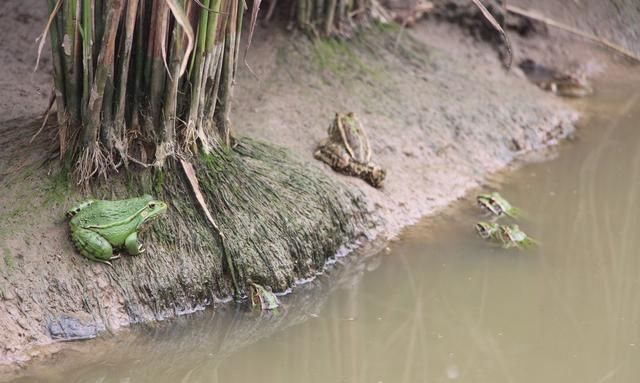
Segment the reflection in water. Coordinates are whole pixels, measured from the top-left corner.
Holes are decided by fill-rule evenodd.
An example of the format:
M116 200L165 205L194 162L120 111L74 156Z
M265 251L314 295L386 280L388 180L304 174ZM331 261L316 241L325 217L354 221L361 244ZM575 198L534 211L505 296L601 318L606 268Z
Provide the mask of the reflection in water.
M431 226L419 225L408 230L387 256L351 257L347 266L332 269L329 275L283 299L286 306L283 311L261 317L228 307L215 313L207 312L99 342L78 345L79 351L62 354L61 363L28 372L20 381L71 382L465 382L530 382L595 383L640 381L640 181L640 90L628 82L612 90L603 89L595 99L584 103L586 128L579 132L579 142L567 144L560 157L550 162L529 165L509 176L500 192L527 213L521 227L542 245L525 251L507 250L491 246L474 236L473 225L479 217L471 199L431 222Z

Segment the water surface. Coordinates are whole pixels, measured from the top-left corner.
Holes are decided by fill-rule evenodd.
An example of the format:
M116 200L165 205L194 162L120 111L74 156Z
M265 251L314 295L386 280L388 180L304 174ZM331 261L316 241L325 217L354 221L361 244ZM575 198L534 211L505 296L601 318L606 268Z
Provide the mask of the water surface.
M284 309L262 316L229 307L148 328L138 328L116 337L78 346L78 350L62 353L55 362L29 371L18 381L67 382L374 382L421 382L528 383L640 382L640 78L601 84L595 97L577 104L585 113L576 140L562 145L556 159L526 166L490 184L527 213L520 225L542 245L525 251L507 250L485 243L474 235L473 224L481 217L471 198L458 204L448 212L409 229L386 252L350 260L284 300Z

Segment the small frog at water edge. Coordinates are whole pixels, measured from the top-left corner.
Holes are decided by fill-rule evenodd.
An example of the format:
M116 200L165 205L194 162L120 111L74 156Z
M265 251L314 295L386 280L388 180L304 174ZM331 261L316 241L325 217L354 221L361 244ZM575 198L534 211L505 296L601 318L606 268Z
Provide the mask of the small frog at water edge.
M258 307L262 310L273 310L280 306L280 302L276 295L273 293L269 287L266 288L260 285L249 280L248 282L249 286L249 294L251 302L251 307Z
M517 247L523 249L531 246L537 243L536 241L529 237L520 229L518 225L513 224L511 225L501 225L497 234L497 237L505 248Z
M379 166L371 162L371 148L366 134L363 127L353 112L344 114L342 113L337 113L333 122L328 129L328 133L329 137L320 144L314 154L315 158L328 164L335 170L351 175L359 177L363 179L374 187L380 187L386 175L386 170Z
M536 241L529 237L516 225L501 225L497 223L480 221L475 226L476 231L481 238L488 240L493 240L501 243L504 248L510 248L515 247L522 248L526 248L536 243Z
M110 261L120 257L113 255L113 248L125 248L130 255L137 255L143 253L144 249L138 240L137 234L142 229L143 225L156 218L167 210L167 206L164 202L154 199L148 195L140 197L117 201L99 200L90 200L77 204L66 213L70 219L69 224L72 241L80 253L91 260L111 265Z
M503 214L508 216L512 218L516 218L520 216L521 212L516 208L511 205L509 201L496 192L485 194L481 194L477 196L477 202L479 206L497 217L503 216Z
M498 223L481 221L475 224L475 229L479 236L483 239L497 239L497 235L500 227Z
M549 91L559 96L566 97L570 97L574 98L587 96L593 93L593 90L585 78L577 73L562 73L539 64L530 59L525 59L518 65L524 72L529 80L537 85L542 89Z

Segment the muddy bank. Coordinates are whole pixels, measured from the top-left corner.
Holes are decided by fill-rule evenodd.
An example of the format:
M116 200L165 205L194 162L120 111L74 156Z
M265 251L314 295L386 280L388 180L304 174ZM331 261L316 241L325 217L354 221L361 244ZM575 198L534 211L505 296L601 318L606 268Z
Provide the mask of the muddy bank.
M376 162L387 168L388 175L382 190L373 189L361 180L334 173L326 166L316 163L329 174L364 193L373 209L384 219L386 232L392 234L461 196L467 189L476 185L489 173L502 168L524 153L556 143L573 129L572 123L578 116L565 103L529 84L517 70L506 73L492 47L478 43L452 25L434 25L424 23L411 30L401 38L399 47L395 48L397 32L376 32L356 37L352 43L326 42L310 42L305 39L290 40L288 35L275 29L255 37L256 42L248 60L257 78L251 75L243 68L236 84L233 117L239 132L287 147L309 161L318 142L326 136L326 129L335 111L354 111L366 126Z
M307 260L295 260L291 252L288 265L302 264L307 267L284 267L279 261L272 264L281 272L279 290L292 285L295 278L310 276L348 237L337 243L327 224L336 214L321 205L336 203L354 214L371 212L363 226L341 232L352 239L373 223L387 237L426 214L431 214L485 179L487 174L504 167L523 154L553 144L571 132L577 115L562 101L529 84L517 71L505 72L492 48L479 43L449 25L422 24L403 36L397 45L397 29L376 28L355 36L352 42L312 41L303 36L286 33L280 25L264 26L256 33L248 61L256 76L242 66L236 84L232 118L236 136L247 136L288 148L293 153L288 161L301 173L310 172L337 198L318 198L319 190L297 187L297 194L287 195L286 203L296 204L296 198L313 195L311 207L319 210L321 231L313 231L318 222L293 222L289 233L327 233L326 247L309 252ZM1 175L11 165L21 176L5 177L0 187L2 263L0 313L0 363L22 362L39 353L33 346L51 343L56 338L90 335L140 321L157 320L184 313L229 297L229 277L224 271L220 253L197 251L195 259L182 252L179 257L160 246L142 257L119 262L120 274L86 261L72 250L61 215L77 196L60 187L54 165L37 166L40 155L23 165L24 153L42 152L55 138L48 129L30 146L29 139L38 127L28 123L30 111L44 110L47 98L37 91L47 81L47 62L37 75L29 75L36 50L18 36L26 31L22 26L13 32L14 55L5 57L4 82L21 78L26 98L16 98L10 83L0 95L3 115L13 118L2 123L4 132L14 132L18 126L23 135L11 142L22 142L3 158ZM361 180L338 175L312 158L313 149L326 134L326 129L336 111L355 111L367 128L376 162L386 167L389 175L382 190L373 189ZM45 22L39 2L33 2L33 14L23 22L33 30ZM153 232L143 238L155 245ZM277 181L287 191L287 180ZM269 259L269 245L262 254ZM12 36L8 27L2 37ZM268 240L258 231L258 240Z

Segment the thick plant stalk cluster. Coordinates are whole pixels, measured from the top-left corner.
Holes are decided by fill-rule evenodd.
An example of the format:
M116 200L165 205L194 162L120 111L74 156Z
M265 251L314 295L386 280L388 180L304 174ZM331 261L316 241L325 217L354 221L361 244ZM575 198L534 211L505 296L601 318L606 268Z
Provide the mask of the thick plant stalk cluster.
M372 15L372 8L383 10L376 0L295 0L294 5L294 15L295 23L302 29L311 32L317 36L336 36L349 37L352 33L355 27L365 19ZM373 12L374 15L378 13Z
M51 14L48 25L53 56L56 102L59 125L60 156L72 159L77 180L82 183L98 175L105 175L108 169L125 166L132 161L139 164L162 166L166 159L181 151L194 152L199 149L207 153L212 147L228 144L230 139L229 104L239 53L240 33L245 4L243 0L47 0Z

